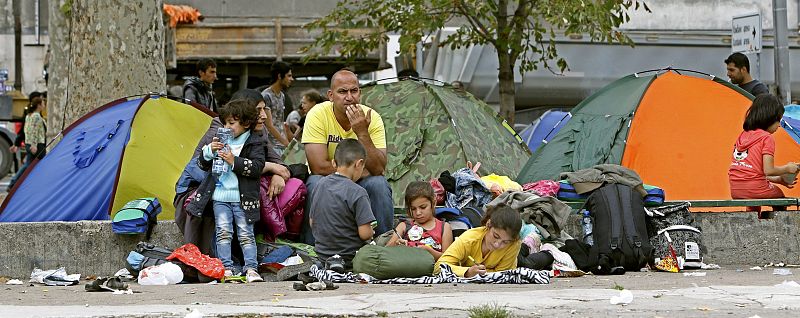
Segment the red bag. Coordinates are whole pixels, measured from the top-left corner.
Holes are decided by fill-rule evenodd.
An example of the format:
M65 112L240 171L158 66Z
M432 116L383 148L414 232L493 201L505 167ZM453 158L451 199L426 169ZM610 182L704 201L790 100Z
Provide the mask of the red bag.
M434 191L436 201L436 205L443 205L445 200L445 191L442 184L441 183L437 178L432 178L429 182L432 187Z
M271 176L262 176L260 182L261 219L259 222L266 231L265 235L268 240L272 241L279 236L291 239L296 239L300 234L302 226L304 211L304 207L307 194L307 190L305 185L300 179L294 178L287 179L284 191L272 199L268 199L268 191L271 180Z
M169 260L177 259L185 264L198 270L203 275L216 279L223 279L225 269L221 260L202 254L198 248L198 247L190 243L188 243L174 250L166 259Z

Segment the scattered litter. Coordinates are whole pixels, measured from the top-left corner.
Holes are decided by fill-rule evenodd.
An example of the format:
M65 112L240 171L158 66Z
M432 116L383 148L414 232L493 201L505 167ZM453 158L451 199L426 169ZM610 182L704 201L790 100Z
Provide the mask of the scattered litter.
M746 307L746 304L738 303L734 305L737 305L735 306L742 308Z
M701 269L708 270L718 269L722 268L718 265L716 264L708 264L702 263L701 265Z
M187 318L203 318L204 316L204 314L198 310L196 309L193 310L184 317Z
M30 277L30 282L35 283L44 284L50 286L69 286L79 284L81 274L76 274L68 275L64 267L54 270L50 270L44 271L34 267Z
M205 284L209 285L214 285L218 284L218 281L214 280L208 283Z
M132 295L133 293L134 292L130 289L127 289L123 290L117 290L113 291L113 294L116 295L121 295L123 294L128 295Z
M774 285L776 287L800 287L800 284L794 281L788 281L784 280L782 283Z
M783 276L792 275L792 274L791 270L783 268L777 268L773 270L773 275L778 275Z
M736 272L744 272L744 270L742 269L736 269Z
M281 294L277 293L272 295L278 297L285 296L285 294Z
M754 315L749 317L747 318L761 318L761 317L757 315Z
M705 272L689 272L682 274L686 277L703 277L707 275L707 273Z
M314 291L324 290L326 287L325 283L323 282L314 282L312 283L306 284L306 288L309 290Z
M191 291L187 291L186 294L196 294L196 290L189 290Z
M708 307L698 307L697 310L704 311L711 311L712 309Z
M120 277L99 277L92 282L85 285L85 290L88 292L99 292L110 291L116 294L121 294L125 293L130 290L128 284L124 283ZM132 291L129 292L132 294Z
M577 310L571 310L570 313L572 315L576 314L577 312Z
M120 277L123 281L132 281L137 279L133 276L127 268L124 268L119 270L112 276L116 277Z
M11 279L4 284L9 285L22 285L23 283L23 282L17 279Z
M750 270L758 271L762 271L763 269L762 267L758 266L753 266L755 267L751 267Z
M622 290L619 292L619 296L612 296L610 299L610 304L615 305L620 304L625 305L631 303L633 299L633 295L631 291L627 290Z
M298 255L296 255L286 259L286 260L280 263L281 265L286 266L298 265L303 263L303 259Z
M209 305L212 303L199 302L196 302L192 303L192 305Z
M138 281L139 285L165 285L176 284L183 280L183 273L180 267L173 263L168 262L155 266L148 267L139 272Z

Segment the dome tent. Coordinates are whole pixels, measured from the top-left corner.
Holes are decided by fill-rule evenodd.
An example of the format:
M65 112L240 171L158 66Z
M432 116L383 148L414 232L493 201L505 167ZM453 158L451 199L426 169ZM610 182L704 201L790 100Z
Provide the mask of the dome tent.
M730 199L728 172L734 143L741 132L745 114L752 102L753 96L728 82L707 74L681 74L682 70L667 69L633 74L611 83L586 99L571 111L573 117L550 142L537 150L517 178L519 183L547 179L556 179L561 172L575 171L604 163L618 164L636 170L645 183L663 187L668 200L719 200ZM776 142L776 164L800 159L800 146L782 129L773 134ZM786 196L800 196L800 188L784 189Z
M116 100L86 114L62 132L63 138L43 159L34 161L8 195L0 209L0 222L19 222L107 220L130 200L145 197L157 197L162 204L163 210L158 219L171 219L174 215L173 203L175 182L190 159L198 142L211 124L212 114L200 106L188 105L158 96L146 96L141 98Z

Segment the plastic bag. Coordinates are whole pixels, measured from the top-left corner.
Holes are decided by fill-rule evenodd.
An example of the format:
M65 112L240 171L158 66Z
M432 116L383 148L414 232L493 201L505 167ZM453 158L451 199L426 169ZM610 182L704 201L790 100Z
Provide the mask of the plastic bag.
M64 267L62 267L55 270L43 270L36 268L34 268L30 276L30 282L35 283L44 284L50 286L69 286L78 284L80 279L81 274L76 274L68 275Z
M203 254L199 251L198 247L190 243L188 243L174 250L172 254L167 257L167 260L177 259L187 265L195 268L203 275L216 279L223 279L225 269L221 260Z
M139 272L138 281L139 285L166 285L177 284L183 280L183 271L178 265L171 263L165 263L160 265L148 267Z

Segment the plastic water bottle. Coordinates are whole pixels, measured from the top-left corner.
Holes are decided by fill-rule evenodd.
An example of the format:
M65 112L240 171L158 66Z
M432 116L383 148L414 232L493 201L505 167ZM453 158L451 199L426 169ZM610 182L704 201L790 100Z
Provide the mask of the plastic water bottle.
M215 158L212 163L211 171L213 175L217 178L217 185L219 185L219 177L227 172L228 167L223 159L217 154ZM219 127L216 136L219 142L221 142L226 145L224 149L219 150L224 152L232 136L232 133L230 129L222 127Z
M592 247L593 243L593 226L589 211L583 210L582 225L584 238L584 242Z

